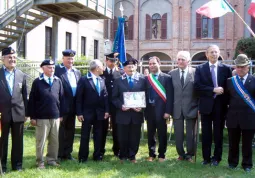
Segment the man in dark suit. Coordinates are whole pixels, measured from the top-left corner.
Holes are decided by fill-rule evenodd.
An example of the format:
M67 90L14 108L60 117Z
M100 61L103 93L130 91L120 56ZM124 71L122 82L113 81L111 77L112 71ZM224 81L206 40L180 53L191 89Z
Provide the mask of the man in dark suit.
M156 131L158 134L159 146L158 151L159 153L158 158L159 162L165 162L165 155L167 148L167 120L169 120L173 110L173 86L171 76L165 74L160 71L160 59L154 55L153 57L149 58L149 68L151 73L146 77L147 87L147 106L145 110L145 118L147 121L147 130L148 142L149 156L148 161L151 162L156 158ZM164 88L165 91L162 91L161 88Z
M187 51L180 51L177 55L177 60L178 68L171 71L170 74L172 78L174 90L174 100L173 113L174 125L175 137L176 149L179 156L176 160L186 160L190 162L194 162L192 158L195 153L195 137L196 135L195 130L195 126L198 113L198 98L194 90L194 80L195 68L189 67L190 61L190 53ZM185 154L184 147L184 121L186 124L186 145L187 151Z
M10 47L2 49L2 58L3 66L0 70L0 102L1 124L1 157L2 169L5 173L7 169L6 164L7 164L8 144L9 132L11 128L12 142L11 161L12 169L18 171L22 170L23 146L23 131L25 118L26 114L27 100L27 87L26 76L23 72L16 68L16 57L14 49Z
M63 63L56 66L55 71L55 76L56 76L61 79L63 85L65 100L65 111L64 115L63 120L60 124L59 133L59 145L58 158L62 160L68 159L69 160L74 160L74 159L71 154L73 150L73 146L75 130L75 116L76 110L75 106L76 102L75 103L77 84L81 76L81 75L80 71L73 67L75 53L77 53L74 51L69 49L62 52L63 56Z
M124 106L124 102L123 95L124 92L139 92L146 91L146 81L143 75L139 74L136 70L135 64L138 62L134 59L130 59L123 63L125 73L119 79L115 80L113 88L112 97L112 101L117 109L116 118L117 127L118 131L118 136L120 148L120 152L119 157L122 163L124 159L129 159L131 162L136 163L136 155L138 151L139 147L141 131L141 125L143 122L143 113L142 108L128 108Z
M116 114L116 107L113 105L112 100L112 94L113 84L115 80L121 77L121 71L116 65L118 53L108 53L110 54L106 54L106 68L104 71L102 76L105 80L105 84L107 89L109 102L109 110L110 122L112 127L112 131L113 143L112 150L115 156L118 156L119 154L119 147L117 133ZM102 155L103 156L105 152L105 148L106 138L108 130L109 123L109 119L105 119L107 120L104 120L103 129L103 133L101 153Z
M227 80L227 93L229 97L229 106L226 123L228 129L229 141L229 151L228 160L229 168L234 169L237 167L239 160L239 145L240 139L242 136L242 167L246 172L250 172L253 166L252 159L252 141L254 137L255 127L255 120L254 122L255 114L255 77L249 74L248 74L250 66L250 61L245 54L239 54L235 60L236 70L237 75L232 77Z
M101 161L102 159L101 149L102 139L103 125L103 121L109 117L109 113L108 96L104 80L99 76L103 74L103 64L98 60L94 60L90 63L89 70L90 70L87 75L83 77L79 80L77 88L76 103L76 110L79 122L82 122L81 135L80 143L79 154L78 158L80 163L86 162L88 158L89 152L89 140L90 136L91 126L93 126L93 134L94 148L93 159L96 161Z
M202 146L203 160L202 164L205 165L210 164L214 166L218 165L222 158L223 129L224 129L225 120L224 118L226 113L227 105L227 100L225 92L226 88L226 82L228 78L232 76L231 69L225 65L218 62L218 59L220 55L220 51L218 46L214 45L210 45L206 51L206 56L209 61L205 63L198 66L196 70L195 75L194 87L197 92L199 96L199 110L201 115L202 131ZM212 132L212 123L213 127L214 145L215 144L213 157L211 158Z

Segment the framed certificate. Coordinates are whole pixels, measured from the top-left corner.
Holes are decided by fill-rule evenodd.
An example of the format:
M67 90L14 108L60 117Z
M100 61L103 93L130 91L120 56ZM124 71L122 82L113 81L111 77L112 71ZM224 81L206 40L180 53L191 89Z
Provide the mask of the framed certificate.
M145 108L146 106L145 92L143 91L141 92L124 92L123 94L124 102L124 106L130 108Z

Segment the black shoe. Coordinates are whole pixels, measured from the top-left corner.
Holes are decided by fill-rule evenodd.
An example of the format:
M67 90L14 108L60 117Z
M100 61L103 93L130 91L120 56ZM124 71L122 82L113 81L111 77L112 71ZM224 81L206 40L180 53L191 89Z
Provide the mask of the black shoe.
M215 160L214 159L211 163L211 166L218 166L219 164L219 162Z
M230 165L229 164L228 168L231 169L235 170L236 168L236 166Z
M244 171L248 173L251 172L251 168L244 168Z
M70 156L67 157L67 160L75 161L76 159L70 155Z
M79 158L79 163L86 163L87 161L88 160L80 159Z
M208 165L212 162L206 160L202 161L201 165L202 164L203 165Z

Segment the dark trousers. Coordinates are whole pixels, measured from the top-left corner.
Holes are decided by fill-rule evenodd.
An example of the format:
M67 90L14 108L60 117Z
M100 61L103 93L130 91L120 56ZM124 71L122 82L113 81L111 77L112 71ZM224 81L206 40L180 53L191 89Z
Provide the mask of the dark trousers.
M222 149L223 143L223 131L225 122L221 108L219 108L220 104L220 100L217 100L214 104L213 111L209 114L201 114L202 134L202 149L203 159L209 162L211 161L211 159L215 160L219 162L221 161L223 148ZM212 136L213 134L214 140L214 153L212 159L211 156ZM213 129L212 131L212 127L213 125Z
M75 115L73 114L71 115L70 115L63 117L63 121L60 123L59 134L59 146L58 157L61 158L67 158L71 157L71 154L73 150L73 146L75 130Z
M87 161L89 153L89 144L91 128L93 125L93 136L94 148L93 159L96 160L102 160L102 157L100 152L102 140L102 132L103 120L91 119L87 119L84 116L85 120L82 122L81 135L79 153L79 161Z
M118 130L118 136L120 148L120 152L119 157L121 160L126 159L134 160L137 158L135 157L138 151L140 142L141 130L141 124L133 124L131 123L126 125L122 124L118 124L117 128Z
M229 150L228 161L229 165L236 167L238 165L239 159L239 147L240 139L242 136L242 167L245 168L252 168L253 165L252 160L252 141L254 137L255 130L245 130L238 128L228 128L229 144Z
M155 107L149 104L148 107L147 114L146 112L147 119L146 117L147 123L147 132L148 142L149 156L155 158L156 156L156 133L157 131L158 139L159 143L158 152L159 153L158 158L165 158L165 155L167 147L167 127L166 120L163 118L156 118L155 111Z
M7 159L8 151L8 144L9 132L11 128L12 144L11 157L11 161L12 169L15 170L22 168L23 148L23 138L24 122L12 122L14 121L6 122L2 122L2 119L1 122L1 147L1 158L2 168L6 170Z
M105 151L106 138L107 136L109 125L109 121L112 127L112 133L113 143L112 150L115 156L116 154L116 157L119 153L119 149L118 136L117 130L116 117L116 113L115 109L117 108L114 108L110 110L110 120L108 119L103 121L103 132L102 130L103 135L102 137L101 152L102 156L104 155Z
M184 158L191 158L193 155L194 157L194 150L195 142L194 144L196 134L195 131L195 127L196 119L184 119L184 117L181 113L181 118L177 119L174 119L174 128L175 138L176 148L178 155ZM187 153L185 153L184 148L184 120L186 123L186 139Z

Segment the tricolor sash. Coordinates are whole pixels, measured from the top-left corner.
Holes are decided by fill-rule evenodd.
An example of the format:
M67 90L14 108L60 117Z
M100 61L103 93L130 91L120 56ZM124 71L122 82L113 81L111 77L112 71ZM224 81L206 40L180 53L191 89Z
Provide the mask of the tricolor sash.
M234 76L233 78L232 76L232 82L234 87L237 92L241 97L250 107L255 113L255 104L254 100L250 95L249 93L245 88L243 84L239 78L238 76Z
M150 83L153 88L162 99L165 103L166 101L166 93L165 89L159 81L155 78L153 74L149 74L151 75L148 75L148 79Z

